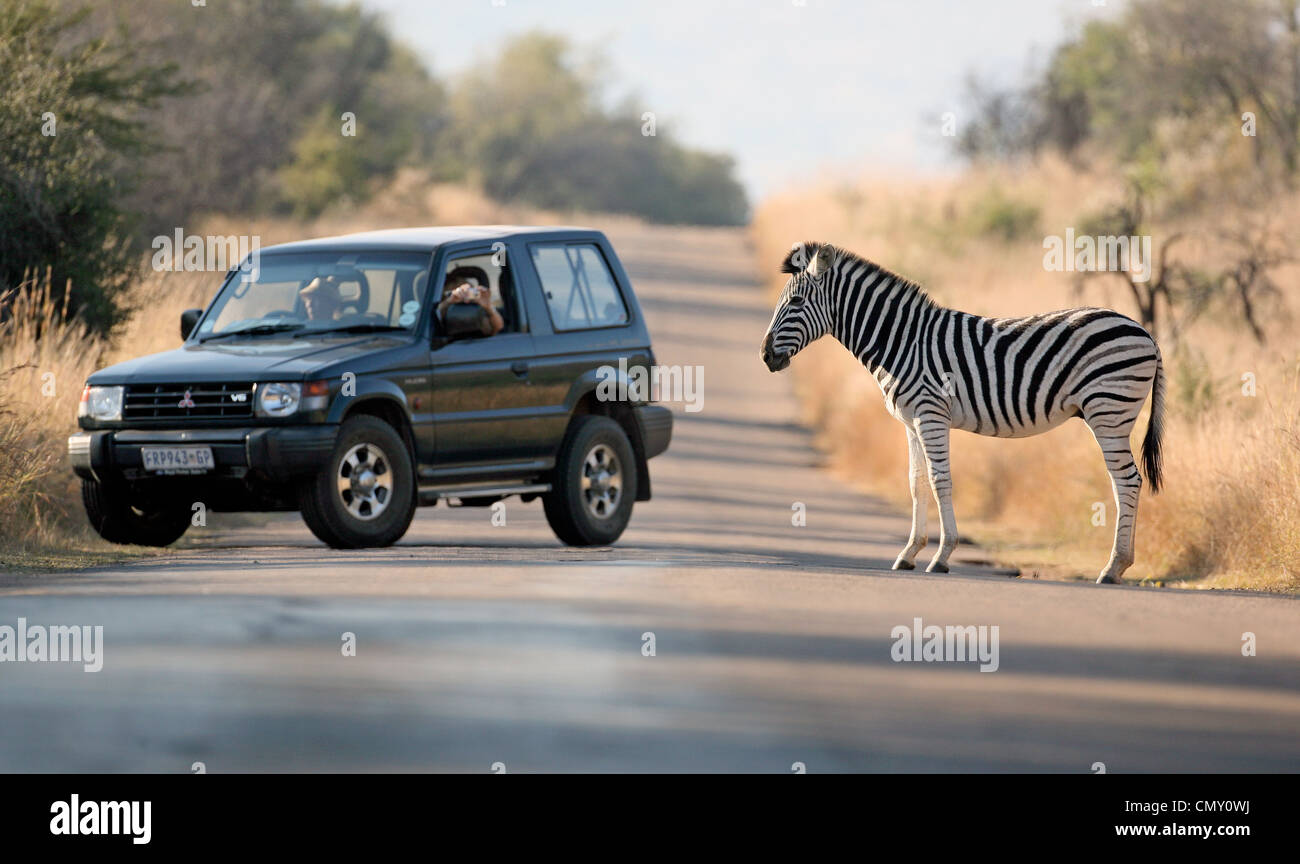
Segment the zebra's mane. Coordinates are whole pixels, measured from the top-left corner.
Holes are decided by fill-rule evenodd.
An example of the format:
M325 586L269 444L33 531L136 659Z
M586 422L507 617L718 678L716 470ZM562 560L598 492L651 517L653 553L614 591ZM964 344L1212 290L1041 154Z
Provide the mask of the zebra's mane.
M811 261L813 255L805 250L829 253L832 267L865 265L874 272L879 272L881 280L893 280L907 290L918 296L922 302L934 308L938 305L919 283L904 277L862 256L834 244L815 242L805 242L792 248L782 263L781 272L791 274L801 273ZM803 265L797 264L801 252L803 257Z

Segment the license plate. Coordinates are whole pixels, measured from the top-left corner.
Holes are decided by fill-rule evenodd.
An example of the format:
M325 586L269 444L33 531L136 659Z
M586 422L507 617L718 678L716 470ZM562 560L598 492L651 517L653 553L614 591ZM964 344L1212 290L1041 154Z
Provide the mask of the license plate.
M174 473L183 474L208 472L215 467L211 448L206 446L141 447L144 468L148 471L160 473Z

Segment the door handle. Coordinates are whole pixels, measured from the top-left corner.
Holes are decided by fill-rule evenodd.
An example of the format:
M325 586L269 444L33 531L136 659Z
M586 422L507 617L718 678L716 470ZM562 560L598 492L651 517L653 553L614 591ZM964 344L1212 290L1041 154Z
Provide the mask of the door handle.
M517 376L521 378L526 377L529 371L529 367L528 363L521 361L516 361L512 363L511 368L512 372Z

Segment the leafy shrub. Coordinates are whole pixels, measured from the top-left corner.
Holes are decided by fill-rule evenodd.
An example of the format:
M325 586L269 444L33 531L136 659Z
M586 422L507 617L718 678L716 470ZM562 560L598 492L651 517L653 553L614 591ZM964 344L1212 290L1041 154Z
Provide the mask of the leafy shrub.
M122 289L135 260L128 243L129 223L117 202L130 187L130 172L123 169L123 158L141 154L147 140L137 111L179 88L170 81L174 67L137 65L124 50L98 38L76 40L76 32L87 13L66 13L31 0L0 0L0 151L0 291L17 286L29 270L46 274L58 301L71 285L71 302L60 304L99 330L107 330L119 317L114 297ZM0 318L8 314L0 304Z
M1009 197L998 187L991 187L976 199L968 215L968 221L972 231L978 235L995 237L1006 242L1012 242L1026 237L1036 232L1040 216L1039 208L1029 203Z

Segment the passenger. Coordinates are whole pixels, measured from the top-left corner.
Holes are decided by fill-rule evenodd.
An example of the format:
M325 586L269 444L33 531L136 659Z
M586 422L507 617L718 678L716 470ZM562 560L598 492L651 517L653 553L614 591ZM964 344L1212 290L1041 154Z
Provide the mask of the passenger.
M492 329L490 335L496 335L506 326L503 317L491 303L489 289L481 285L475 277L448 279L443 295L437 309L440 321L446 309L452 304L469 303L476 303L486 311L489 317Z

